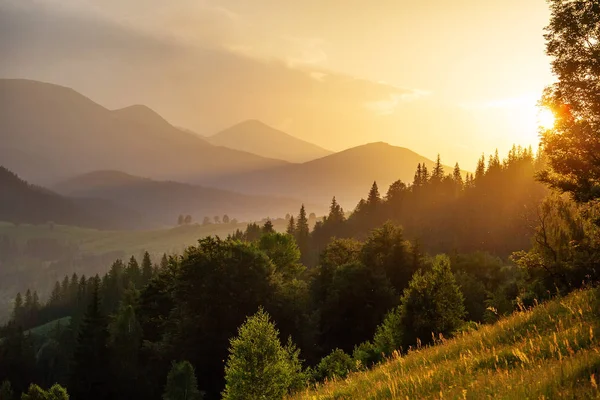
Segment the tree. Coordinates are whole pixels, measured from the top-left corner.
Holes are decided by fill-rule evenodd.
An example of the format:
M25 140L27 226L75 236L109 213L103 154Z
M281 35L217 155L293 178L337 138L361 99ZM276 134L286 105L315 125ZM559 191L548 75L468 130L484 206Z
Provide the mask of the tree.
M383 324L379 325L373 339L373 345L378 358L382 355L387 356L392 355L394 351L400 351L403 343L403 337L404 328L402 325L401 307L397 307L386 314Z
M152 278L153 272L153 268L151 259L149 253L146 251L143 256L141 271L142 279L142 285L146 285L150 280Z
M320 361L315 370L314 379L321 382L326 380L337 379L345 379L349 373L356 370L356 362L346 353L343 350L335 349L327 356Z
M110 397L109 387L110 383L110 372L109 359L107 354L108 332L106 319L100 309L99 286L99 278L96 278L93 283L92 297L85 315L81 323L74 352L69 388L75 400L102 400Z
M213 219L215 223L216 224L220 224L221 222L220 216L214 216Z
M334 225L342 223L345 221L345 217L344 212L342 208L337 201L335 195L332 200L329 212L327 219L327 223Z
M205 226L210 225L211 223L211 221L209 217L207 216L205 217L204 217L202 225Z
M162 397L165 400L201 400L203 397L197 386L197 380L193 366L187 361L183 361L176 363L174 362L168 375L164 393Z
M23 322L24 307L21 293L20 292L16 294L13 311L12 318L17 324L22 324Z
M6 380L5 379L0 386L0 400L14 400L14 392L11 385L10 381Z
M31 384L29 387L27 392L22 395L21 400L69 400L69 396L65 388L57 384L53 385L48 391L42 390L39 386L35 384Z
M464 183L460 167L458 163L458 161L455 165L452 176L455 183L459 189L463 189Z
M229 224L230 222L230 217L226 214L224 215L223 216L222 220L224 224Z
M441 182L444 177L444 170L443 166L441 162L441 158L440 154L438 154L435 165L434 166L431 177L431 180L438 183Z
M245 399L282 399L293 390L298 389L299 383L304 380L297 350L291 344L286 347L282 346L279 337L279 333L270 319L269 315L261 308L257 313L247 319L245 323L239 328L237 337L231 339L229 352L230 354L225 369L226 386L222 398L228 400Z
M184 219L184 224L188 225L192 223L192 216L190 215L186 215Z
M373 209L377 207L381 202L381 197L378 188L377 182L373 182L373 184L370 190L368 195L366 204L369 209Z
M288 221L288 225L286 229L286 233L295 237L295 233L296 229L295 221L293 216L291 216Z
M573 194L575 201L584 202L600 198L600 160L597 155L600 147L600 65L598 61L600 49L600 5L597 0L550 0L551 19L545 34L547 54L552 58L552 70L557 79L556 83L546 88L541 101L542 105L552 110L556 119L554 127L542 131L542 144L550 169L540 175L541 179L552 187Z
M464 323L465 312L463 296L450 268L450 261L447 256L442 255L435 258L432 270L425 273L417 272L402 296L400 311L404 337L403 342L405 346L416 345L419 339L422 343L428 343L440 334L448 336Z
M296 240L301 253L301 258L302 262L306 265L309 258L310 234L308 221L304 204L301 207L296 223L295 234Z
M486 171L485 166L485 156L482 154L481 158L478 161L475 174L475 180L479 180L484 177Z
M262 230L263 234L268 234L273 233L275 232L272 221L269 219L268 219L263 226Z
M297 277L306 269L300 262L300 251L293 237L289 235L271 232L263 234L259 241L258 246L272 261L275 265L278 272L282 273L284 277L289 279Z
M184 224L184 217L183 215L179 215L177 221L177 225L179 225L180 226Z

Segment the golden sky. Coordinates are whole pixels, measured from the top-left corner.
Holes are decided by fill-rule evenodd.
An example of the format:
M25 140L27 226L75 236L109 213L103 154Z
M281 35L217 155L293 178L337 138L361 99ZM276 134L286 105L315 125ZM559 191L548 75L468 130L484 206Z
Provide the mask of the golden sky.
M305 0L301 1L255 0L4 0L0 5L0 51L9 56L0 61L0 77L20 77L43 80L70 86L110 108L136 103L147 104L173 123L207 135L248 118L254 118L335 151L368 142L383 141L409 148L431 158L440 152L447 165L459 160L464 169L472 169L481 152L506 151L514 143L526 145L537 143L535 104L544 86L552 81L548 59L544 54L543 29L550 15L545 0L373 0Z

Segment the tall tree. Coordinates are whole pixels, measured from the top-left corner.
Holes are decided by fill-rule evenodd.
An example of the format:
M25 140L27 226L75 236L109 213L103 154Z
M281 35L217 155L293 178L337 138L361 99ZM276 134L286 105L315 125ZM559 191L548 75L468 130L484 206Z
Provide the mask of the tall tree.
M152 262L150 256L150 254L146 251L143 256L141 271L141 286L145 285L149 282L152 277L153 273L153 269Z
M572 194L577 201L584 202L594 199L600 198L600 134L600 64L599 60L600 48L600 5L598 0L549 0L551 13L550 22L546 29L546 52L552 59L552 71L558 79L556 83L546 88L541 103L553 111L556 118L555 126L542 132L542 146L551 169L541 174L541 179L553 187Z
M372 186L369 192L367 199L367 203L366 203L368 208L373 209L377 207L381 202L381 198L378 187L377 182L373 182Z
M301 207L296 223L295 234L296 240L301 253L301 259L304 264L307 264L309 258L310 246L310 234L308 221L304 204Z
M290 216L289 220L288 221L288 225L286 229L286 233L291 234L289 235L295 236L296 228L295 221L293 216Z
M300 361L298 359L298 352L291 343L286 347L282 346L279 337L279 333L265 311L260 309L256 314L248 318L238 331L238 336L232 339L230 343L229 356L225 370L226 386L222 398L226 400L259 399L282 399L301 384L303 379Z
M464 185L464 183L460 167L458 163L458 161L455 165L452 176L455 183L461 190Z
M444 177L444 169L441 161L441 157L438 153L437 157L431 176L431 180L439 183Z
M109 388L111 383L111 372L107 350L108 337L107 322L100 308L99 285L99 280L94 278L91 301L81 323L73 358L69 388L74 400L103 400L111 397Z

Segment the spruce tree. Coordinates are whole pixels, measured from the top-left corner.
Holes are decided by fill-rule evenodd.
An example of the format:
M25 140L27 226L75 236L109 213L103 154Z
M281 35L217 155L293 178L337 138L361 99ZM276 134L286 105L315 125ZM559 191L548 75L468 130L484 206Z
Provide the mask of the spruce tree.
M373 209L377 207L381 202L381 198L377 184L376 180L372 186L369 192L367 200L367 206L369 209Z
M413 185L414 187L418 187L422 185L422 170L421 163L419 163L416 171L414 176Z
M22 319L23 319L24 308L22 296L20 292L18 292L15 298L14 306L13 311L12 318L18 326L19 325L23 323Z
M475 180L480 180L484 176L486 171L485 164L485 157L486 156L482 155L478 162L476 169L475 176Z
M197 386L197 380L193 366L187 361L181 361L183 362L173 363L170 371L167 377L167 381L164 394L162 395L163 400L199 400L203 398Z
M438 183L441 182L444 176L444 169L442 164L440 155L438 154L434 168L432 172L431 179L432 180Z
M102 313L100 308L99 279L95 277L93 284L91 300L80 326L73 358L69 388L74 400L103 400L110 398L111 372L107 350L108 334L106 317Z
M279 333L265 311L261 309L251 317L239 328L237 337L231 339L228 359L225 370L226 386L222 398L226 400L263 399L277 400L283 398L299 386L303 379L300 361L298 359L298 352L290 342L286 348L279 341Z
M142 285L143 286L147 284L150 280L152 278L153 272L153 268L151 259L149 253L146 251L143 256L142 265L142 272L141 270L142 277L141 281Z
M301 253L301 257L302 263L306 265L309 257L310 235L308 221L304 204L303 204L300 210L296 224L295 235L297 243Z
M290 216L289 220L288 221L288 225L286 231L286 233L291 235L295 237L295 234L296 230L295 221L293 216Z
M272 221L269 219L268 219L263 226L262 230L263 234L275 233L273 232L275 232Z
M453 180L458 187L461 188L464 186L464 183L460 167L458 163L458 161L455 165L453 172Z

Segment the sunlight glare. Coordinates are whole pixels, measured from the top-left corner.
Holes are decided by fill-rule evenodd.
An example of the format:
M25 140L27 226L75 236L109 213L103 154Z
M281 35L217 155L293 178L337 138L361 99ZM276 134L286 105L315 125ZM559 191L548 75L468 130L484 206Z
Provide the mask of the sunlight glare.
M556 120L554 113L549 109L544 107L539 110L537 117L538 126L545 130L551 129L554 127Z

